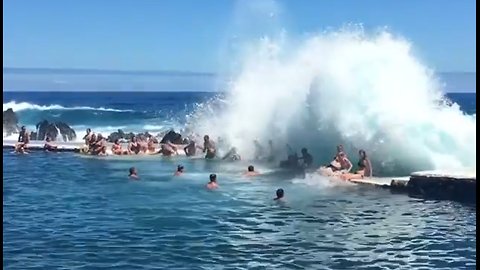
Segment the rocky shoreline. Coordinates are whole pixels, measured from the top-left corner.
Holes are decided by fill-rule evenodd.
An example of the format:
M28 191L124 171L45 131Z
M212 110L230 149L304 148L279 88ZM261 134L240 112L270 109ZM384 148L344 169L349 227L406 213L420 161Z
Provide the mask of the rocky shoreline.
M52 141L59 142L69 142L74 141L78 138L74 129L67 123L59 121L53 122L47 120L43 120L36 124L36 131L30 131L30 140L37 141L42 141L49 137ZM126 132L120 129L117 132L113 132L106 136L107 142L114 143L117 139L123 142L128 142L134 137L154 138L154 143L164 143L168 141L174 144L184 144L188 143L188 139L184 138L181 134L174 131L175 130L170 130L154 135L147 132L140 133ZM3 126L4 134L8 136L19 133L20 129L20 121L18 115L10 108L3 112Z

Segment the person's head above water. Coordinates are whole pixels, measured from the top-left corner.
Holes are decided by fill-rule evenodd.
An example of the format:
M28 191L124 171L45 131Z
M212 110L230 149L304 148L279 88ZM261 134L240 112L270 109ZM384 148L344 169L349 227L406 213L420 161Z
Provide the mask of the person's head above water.
M254 167L255 166L252 165L248 166L248 172L254 172Z
M275 198L276 200L281 199L284 197L284 190L282 188L278 188L280 189L277 189L276 194L277 197Z
M210 174L209 178L211 183L214 182L216 182L216 178L217 178L216 174Z
M182 165L178 165L177 168L177 172L183 172L184 168Z
M137 174L137 169L135 167L131 167L129 170L129 176L136 176Z

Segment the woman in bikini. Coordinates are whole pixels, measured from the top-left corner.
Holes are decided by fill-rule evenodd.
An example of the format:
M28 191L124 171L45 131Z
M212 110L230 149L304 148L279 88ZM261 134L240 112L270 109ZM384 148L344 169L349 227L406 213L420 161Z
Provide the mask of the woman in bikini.
M358 169L354 174L348 173L341 175L341 178L345 180L359 179L363 178L372 177L372 168L371 163L367 156L366 152L363 150L359 150L359 154Z
M122 149L122 145L120 143L119 139L116 139L114 142L114 143L111 148L112 153L116 155L124 155L128 154L128 151Z

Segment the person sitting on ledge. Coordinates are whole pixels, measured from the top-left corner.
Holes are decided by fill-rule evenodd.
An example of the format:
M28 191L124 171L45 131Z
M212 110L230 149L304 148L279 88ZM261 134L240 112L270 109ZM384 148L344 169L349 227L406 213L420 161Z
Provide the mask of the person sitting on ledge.
M25 130L23 130L23 135L20 139L20 135L19 137L19 141L21 138L21 142L17 143L15 146L15 152L25 154L27 153L27 147L30 140L29 136L30 136L29 132Z
M363 150L359 150L359 154L358 169L354 174L350 173L346 173L341 175L341 178L344 180L360 179L365 178L372 177L372 168L371 163L367 156L366 152Z
M117 138L114 142L114 143L111 148L112 153L115 155L127 155L128 153L128 151L122 149L122 145L120 144L120 140L118 139Z
M50 137L48 137L47 136L46 141L44 145L44 150L47 151L55 151L57 150L57 146L53 144Z

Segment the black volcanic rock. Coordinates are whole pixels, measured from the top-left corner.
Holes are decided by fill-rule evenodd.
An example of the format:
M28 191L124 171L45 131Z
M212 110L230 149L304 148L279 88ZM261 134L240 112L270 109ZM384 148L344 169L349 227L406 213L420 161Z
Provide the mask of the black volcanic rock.
M17 132L19 131L18 122L18 118L13 109L10 108L3 112L3 129L7 136Z
M131 132L130 133L126 133L122 130L120 129L116 132L114 132L110 134L107 138L107 141L110 142L115 142L118 138L119 140L123 139L128 141L135 136L135 134Z
M59 122L53 123L46 121L48 120L44 120L40 122L36 125L37 132L31 134L33 139L40 140L44 140L49 137L56 142L60 137L64 141L70 141L76 139L76 134L74 130L67 124L63 122ZM36 138L33 138L34 136L36 133Z
M168 141L169 141L174 144L181 144L183 143L182 136L181 134L177 133L173 130L170 130L169 132L164 135L160 142L161 143L165 143Z

